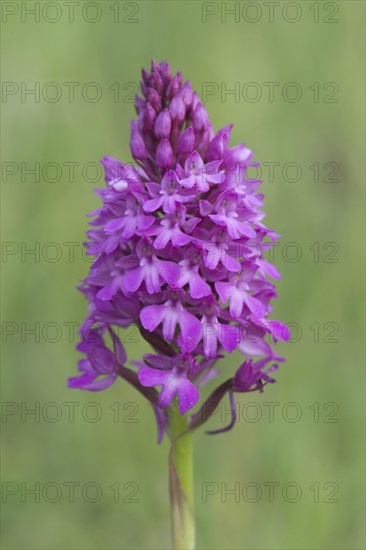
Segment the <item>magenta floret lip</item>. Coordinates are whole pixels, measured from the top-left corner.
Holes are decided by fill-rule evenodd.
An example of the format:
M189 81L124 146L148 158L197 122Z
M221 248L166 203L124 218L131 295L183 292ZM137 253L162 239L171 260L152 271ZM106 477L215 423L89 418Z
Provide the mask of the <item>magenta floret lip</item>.
M96 191L104 205L91 214L95 217L88 232L88 250L95 250L95 259L88 275L79 288L89 302L89 314L81 332L82 341L77 348L87 356L79 362L80 375L69 380L69 387L98 391L109 387L119 376L130 382L153 403L161 432L165 417L163 411L177 395L180 414L184 414L199 402L201 385L219 374L212 368L224 350L229 353L237 349L246 357L236 374L214 390L212 397L218 403L226 393L232 398L233 392L262 391L265 384L275 381L270 375L283 359L275 354L266 336L270 334L273 340L288 340L289 332L282 323L267 319L272 310L270 302L277 294L272 280L280 277L279 271L262 256L280 236L264 225L263 194L257 192L261 182L247 177L247 167L259 165L253 159L253 152L244 144L230 147L231 123L215 132L206 109L188 81L184 82L180 72L173 76L169 63L152 61L151 72L142 69L141 96L136 96L137 119L130 122L130 148L134 163L127 164L106 155L101 162L105 172L106 188ZM157 355L149 354L141 361L132 363L138 372L126 367L127 358L116 329L133 324L138 327L143 338L151 344ZM196 427L202 423L197 412L192 418L191 426Z

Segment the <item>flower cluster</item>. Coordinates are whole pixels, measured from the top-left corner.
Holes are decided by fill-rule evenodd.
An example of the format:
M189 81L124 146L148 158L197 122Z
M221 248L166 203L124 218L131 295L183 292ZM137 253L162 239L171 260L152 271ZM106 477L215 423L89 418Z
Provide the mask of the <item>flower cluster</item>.
M101 161L105 171L106 188L95 191L104 205L90 215L95 218L88 233L88 251L96 255L90 271L80 288L89 302L89 315L82 328L82 341L78 348L87 355L79 364L81 375L68 381L71 387L98 391L114 383L119 374L152 400L160 425L164 425L164 410L177 395L180 413L184 414L199 401L201 385L219 374L213 367L224 351L229 353L237 349L247 358L236 373L212 394L220 399L227 393L261 390L267 382L274 382L268 373L278 366L273 361L280 361L265 337L270 333L272 341L289 338L288 330L282 323L268 320L271 299L276 296L274 284L269 280L281 277L275 267L263 258L263 254L279 236L263 224L262 195L257 192L261 181L247 177L247 168L254 165L252 151L244 145L229 147L232 124L215 133L207 112L189 81L183 82L180 71L173 77L169 64L153 62L150 73L143 69L141 87L142 97L136 96L137 119L131 122L130 148L135 163L127 165L111 157L104 157ZM126 357L114 327L126 327L134 323L157 354L145 356L143 361L133 363L137 372L125 366ZM202 423L195 414L191 425ZM160 395L154 387L162 387Z

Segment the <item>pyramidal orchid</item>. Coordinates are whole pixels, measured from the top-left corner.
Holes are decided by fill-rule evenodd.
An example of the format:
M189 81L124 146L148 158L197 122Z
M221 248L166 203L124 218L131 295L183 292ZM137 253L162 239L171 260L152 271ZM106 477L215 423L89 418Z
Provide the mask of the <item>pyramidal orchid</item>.
M263 390L266 384L274 382L272 375L282 358L277 356L272 346L278 339L287 340L290 333L285 325L269 318L272 309L270 303L276 295L273 280L280 277L278 270L262 256L280 236L263 225L263 195L257 191L261 181L247 177L248 166L256 166L252 151L244 145L230 146L231 124L215 132L205 107L188 81L184 82L180 72L173 76L169 64L152 62L150 73L142 69L141 96L136 96L137 119L131 122L130 147L134 163L126 164L107 156L102 159L106 186L96 192L103 205L92 213L93 220L88 234L87 251L94 256L89 274L79 288L89 303L88 316L81 328L81 341L76 348L85 356L79 363L79 375L69 379L69 387L95 391L106 389L120 379L132 384L152 405L157 421L159 443L166 432L171 441L169 468L173 548L194 549L192 466L192 433L209 419L224 397L228 397L232 413L231 421L227 426L206 432L211 434L229 431L236 422L234 394ZM152 352L129 364L119 335L120 329L135 324L143 339L150 344ZM202 387L220 376L217 366L225 354L238 350L244 357L236 371L225 374L208 397L202 398Z

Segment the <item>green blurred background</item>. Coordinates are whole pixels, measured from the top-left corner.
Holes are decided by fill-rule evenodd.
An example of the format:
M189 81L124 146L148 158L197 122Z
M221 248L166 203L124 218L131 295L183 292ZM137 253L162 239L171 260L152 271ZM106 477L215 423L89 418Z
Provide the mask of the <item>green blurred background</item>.
M148 405L121 380L105 392L95 394L65 389L67 377L75 374L78 356L67 328L83 321L87 305L74 287L89 269L80 249L87 225L85 214L99 205L92 189L103 184L93 164L106 154L129 161L129 122L135 111L129 97L139 79L141 66L148 66L151 57L167 60L189 80L200 94L205 81L233 89L237 81L244 97L209 95L206 105L216 129L234 121L233 143L246 142L261 162L278 162L273 183L266 168L262 174L268 225L284 235L274 257L283 275L273 317L293 324L296 341L277 348L288 359L277 374L277 383L260 395L238 396L241 420L230 434L208 437L202 431L195 436L197 547L204 549L363 549L364 482L363 265L364 163L364 2L297 2L302 14L296 23L287 22L298 14L281 2L271 23L265 3L259 1L260 12L239 2L239 21L224 13L221 3L140 1L130 2L78 2L72 23L65 2L42 2L39 22L23 11L35 2L2 2L2 80L7 83L2 101L2 175L3 269L2 306L3 492L3 549L169 549L169 516L167 482L168 441L157 446L155 421ZM138 359L149 347L127 332L125 338L129 359ZM281 95L288 82L298 83L303 95L294 103ZM37 503L34 496L21 494L38 482L46 494ZM222 371L232 372L241 358L236 354L222 362ZM256 102L247 101L255 92L244 86L255 81L263 96ZM223 407L209 425L223 427L226 411ZM92 81L103 91L100 100L92 102L94 87L81 89ZM22 87L33 88L38 81L41 97L21 94ZM69 102L67 82L77 82L74 102ZM269 100L267 82L278 82L273 102ZM69 501L67 483L76 482L74 503ZM40 162L39 179L24 171ZM290 161L302 167L299 181L291 170ZM25 414L25 408L39 407L40 418ZM268 482L276 483L274 502L268 497ZM69 402L76 402L74 423L69 421ZM103 495L93 504L95 489L87 483L97 484ZM25 250L39 246L40 258L25 254ZM301 248L301 258L290 262L296 251L288 242ZM39 323L39 337L25 332ZM207 482L216 494L203 498ZM74 163L74 182L69 176L67 163ZM72 258L67 243L79 243ZM268 403L277 403L272 423ZM50 102L58 88L62 91L59 101ZM217 13L202 20L202 9ZM239 495L224 494L236 485ZM119 503L113 496L119 486ZM263 496L255 501L259 486ZM59 88L46 87L54 81Z

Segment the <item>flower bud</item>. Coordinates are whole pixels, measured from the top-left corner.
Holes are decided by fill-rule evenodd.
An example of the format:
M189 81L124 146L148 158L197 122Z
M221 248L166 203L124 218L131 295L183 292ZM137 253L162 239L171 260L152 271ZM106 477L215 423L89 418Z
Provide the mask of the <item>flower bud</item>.
M157 117L154 126L154 133L156 138L160 141L164 139L169 137L171 129L171 118L168 108L164 108Z
M226 167L233 167L238 165L242 165L249 162L253 157L253 152L243 144L228 149L225 155L224 161Z
M194 112L193 119L193 127L196 132L201 132L205 131L208 127L209 123L209 119L208 114L205 108L202 104L203 103L198 103Z
M177 120L178 122L182 122L185 118L186 110L184 102L181 95L177 94L172 100L170 104L169 109L173 121Z
M151 76L149 86L153 88L161 95L163 91L163 82L159 74L157 73L155 73Z
M172 99L179 91L181 87L181 75L182 74L178 73L177 74L171 81L168 86L166 91L166 95L168 99Z
M168 85L172 79L172 74L170 65L166 62L162 62L161 64L160 62L160 73L165 84L166 85Z
M148 103L144 111L143 116L143 123L145 128L151 130L153 129L156 118L156 112L150 103Z
M184 102L187 108L188 109L191 105L193 97L193 93L190 81L186 81L182 88L181 92L183 99Z
M138 130L136 121L131 121L131 128L130 147L132 155L136 160L145 160L147 157L147 153L144 141L140 134Z
M197 104L201 102L200 101L197 93L195 92L194 91L192 101L190 107L190 115L192 118L195 111Z
M228 125L218 131L216 135L210 143L208 148L207 155L207 161L217 160L222 158L227 148L230 137L231 130L233 125Z
M145 102L140 96L136 95L135 96L135 109L138 115L139 114L143 111L143 110L145 106Z
M193 129L191 126L182 132L179 138L178 143L178 152L181 154L188 154L192 152L194 148L195 140L195 134Z
M151 72L154 73L158 72L159 70L159 64L154 60L156 59L152 59L151 62Z
M161 98L159 94L154 88L148 87L146 91L146 97L148 102L152 105L156 112L160 112L162 107L162 103Z
M160 169L165 170L172 166L174 158L174 153L172 148L168 139L164 139L158 144L156 152L156 164Z
M140 81L140 87L141 91L144 96L145 98L146 96L147 90L147 86L144 81Z
M200 137L199 142L200 143L196 144L196 150L201 154L205 154L207 150L209 144L213 137L212 126L211 124L208 129L203 132L201 139Z
M148 85L149 83L150 75L146 69L144 67L141 72L142 78L145 84Z

